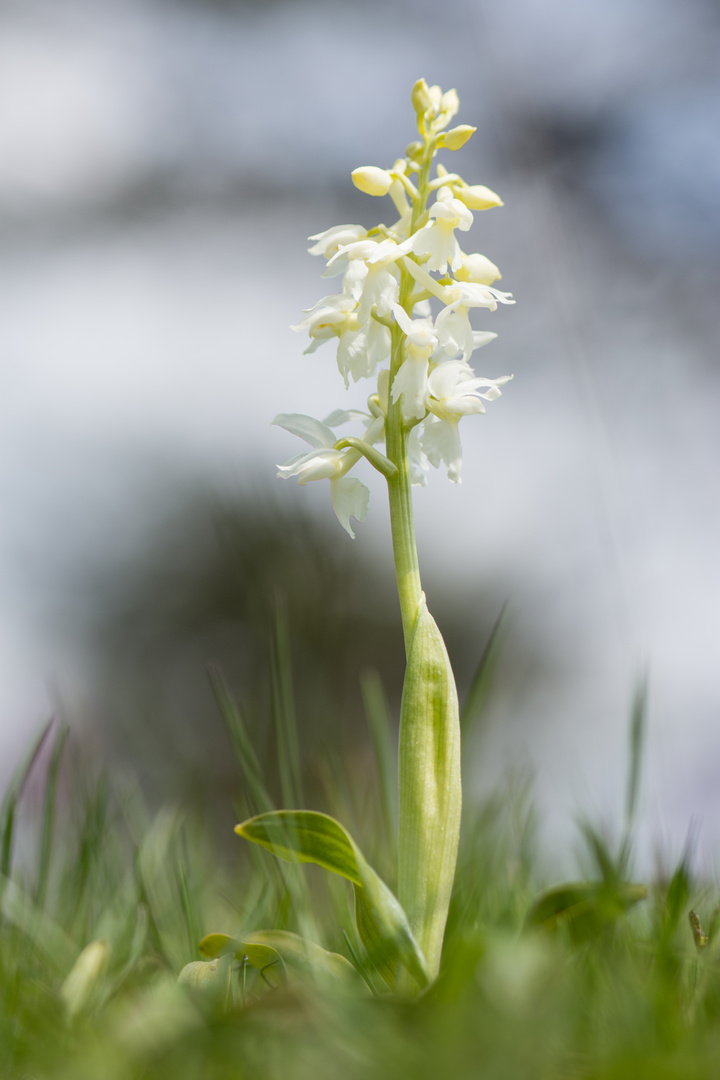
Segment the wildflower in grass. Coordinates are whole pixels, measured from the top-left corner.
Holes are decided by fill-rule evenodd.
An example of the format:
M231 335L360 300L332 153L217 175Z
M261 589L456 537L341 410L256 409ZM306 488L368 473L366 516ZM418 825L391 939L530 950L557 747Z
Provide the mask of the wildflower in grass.
M353 536L350 519L365 520L369 489L349 472L365 457L387 480L396 575L407 660L400 720L397 897L379 879L343 826L332 818L306 810L262 814L237 827L239 834L291 861L314 862L354 882L357 925L369 962L390 988L414 994L437 975L456 862L461 814L460 736L458 698L447 652L422 591L415 540L411 485L426 483L429 467L445 465L450 481L460 482L462 459L459 425L464 416L482 414L512 376L478 377L468 362L476 349L494 340L495 333L474 329L470 318L476 307L493 313L500 304L513 304L512 295L494 288L501 272L487 256L462 251L455 232L469 232L476 212L502 205L500 198L483 185L469 185L457 174L434 162L438 150L459 151L476 129L466 124L446 130L459 108L457 94L419 80L411 90L419 137L389 169L365 164L351 174L355 187L374 198L389 196L399 217L391 226L339 225L312 236L311 254L325 257L324 277L342 277L338 294L322 298L293 329L310 333L309 353L328 341L337 341L337 364L345 382L376 376L376 390L367 398L368 412L337 410L322 422L300 414L280 414L274 422L304 439L312 448L280 466L277 475L303 483L329 479L333 506L341 525ZM336 438L334 428L354 420L365 429L361 437Z

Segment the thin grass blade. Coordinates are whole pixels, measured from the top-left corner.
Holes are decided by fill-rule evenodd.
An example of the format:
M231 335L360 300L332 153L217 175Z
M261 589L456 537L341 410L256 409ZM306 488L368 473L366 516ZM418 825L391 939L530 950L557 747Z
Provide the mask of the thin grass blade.
M397 858L397 767L394 754L387 701L379 674L374 670L368 670L361 676L361 686L365 710L370 731L379 782L381 809L389 853L394 864Z
M506 626L507 603L504 603L494 624L473 676L467 695L460 712L460 725L462 733L466 735L482 713L491 688Z
M287 614L279 599L276 604L276 614L272 658L273 697L278 745L278 756L284 805L297 808L304 803L299 744L295 709Z
M257 813L269 812L275 808L266 786L264 776L250 739L240 708L231 694L220 669L216 666L209 666L208 675L214 696L237 755L246 785L245 797L252 812Z
M69 731L65 725L57 729L53 750L48 769L43 804L41 841L39 855L36 894L36 903L40 908L44 907L48 885L57 807L57 797L60 769Z

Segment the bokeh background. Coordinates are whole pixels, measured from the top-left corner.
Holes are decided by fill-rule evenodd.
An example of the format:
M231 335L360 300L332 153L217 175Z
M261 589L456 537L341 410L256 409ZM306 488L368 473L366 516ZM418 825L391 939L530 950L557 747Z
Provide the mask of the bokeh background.
M439 472L416 498L426 589L465 687L501 608L506 603L502 648L479 739L468 749L467 784L478 794L514 775L531 776L550 857L570 851L579 814L616 829L621 818L631 697L644 676L650 689L640 842L646 862L678 852L693 822L699 861L711 867L720 851L719 304L720 226L720 12L714 0L462 0L446 5L419 0L6 0L0 4L0 351L0 784L45 716L60 710L98 752L144 772L154 791L210 799L225 782L222 727L204 675L207 661L220 661L270 753L267 646L278 617L288 625L308 767L336 746L363 762L363 715L357 676L370 665L396 701L401 657L383 486L371 477L371 512L353 544L334 521L325 484L300 490L274 479L274 465L297 451L293 438L268 423L277 411L324 413L363 403L362 386L344 390L329 346L308 357L289 327L325 290L305 237L339 222L375 223L390 211L352 189L348 173L360 164L390 165L414 136L408 90L419 76L460 92L460 117L479 131L452 163L466 179L500 191L506 207L477 216L467 246L497 261L518 303L476 324L501 336L475 360L482 374L516 376L485 417L463 422L464 484L454 488Z

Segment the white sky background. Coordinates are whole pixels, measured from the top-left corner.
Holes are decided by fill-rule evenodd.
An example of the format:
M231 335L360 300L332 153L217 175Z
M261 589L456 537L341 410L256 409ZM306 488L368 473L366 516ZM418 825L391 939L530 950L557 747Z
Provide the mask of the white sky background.
M287 326L326 291L318 262L305 254L305 235L337 223L350 168L366 163L389 164L413 135L408 89L419 74L461 93L460 121L478 124L473 143L453 161L466 179L499 189L507 207L477 217L471 244L497 261L518 304L476 322L501 338L473 359L480 374L516 376L485 417L463 420L464 484L456 489L437 473L417 500L421 555L464 601L473 582L499 579L507 589L516 628L539 636L555 654L564 679L547 695L528 699L521 681L494 705L494 728L478 771L479 785L507 763L531 764L551 837L578 811L617 820L622 795L629 700L638 671L649 671L651 705L643 832L647 852L659 841L678 851L692 817L700 820L704 857L720 852L720 733L717 284L720 256L718 23L702 0L509 0L505 3L429 4L267 4L230 13L186 2L66 3L7 0L0 11L0 219L5 235L0 276L0 735L0 777L49 708L48 680L72 689L82 685L82 661L47 617L48 600L62 590L67 571L101 544L121 562L138 540L162 478L187 470L221 482L263 472L298 450L291 437L268 426L275 411L324 413L365 399L362 386L346 397L328 345L309 358ZM386 512L381 486L373 481L371 511L357 543L385 540ZM389 211L348 191L359 220L369 225ZM553 155L558 138L576 140L564 173ZM331 513L326 490L305 492L321 513ZM599 151L583 152L582 138L600 131Z

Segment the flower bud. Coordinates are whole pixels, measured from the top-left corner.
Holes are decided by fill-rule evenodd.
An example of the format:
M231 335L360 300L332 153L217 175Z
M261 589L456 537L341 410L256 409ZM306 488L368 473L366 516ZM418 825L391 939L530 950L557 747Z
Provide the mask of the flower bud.
M82 950L60 989L60 996L65 1006L68 1015L71 1019L91 1007L94 995L96 994L108 963L109 949L107 942L100 940L94 940Z
M472 135L478 129L469 125L459 125L443 134L440 139L440 145L452 151L458 150L465 145Z
M428 85L422 77L413 86L411 93L411 102L417 114L425 113L430 108L432 103Z
M220 1005L227 998L230 982L230 956L224 956L208 961L193 961L184 966L178 976L178 985L186 987L200 1000L204 1000L207 1005L214 1006Z
M455 273L455 278L460 281L489 285L502 277L498 267L484 255L477 253L462 256L462 265Z
M455 196L463 202L469 209L478 210L482 210L504 205L503 202L498 195L484 185L468 185L455 188Z
M419 162L422 156L423 146L421 142L417 141L408 145L405 152L408 160L415 162Z
M451 89L440 96L440 99L437 105L437 118L433 126L436 131L442 130L458 112L459 108L459 99L455 89Z
M382 196L387 194L393 181L391 174L387 171L375 166L364 166L353 170L351 177L354 184L360 191L373 196Z

